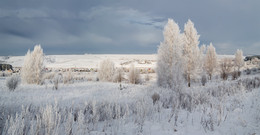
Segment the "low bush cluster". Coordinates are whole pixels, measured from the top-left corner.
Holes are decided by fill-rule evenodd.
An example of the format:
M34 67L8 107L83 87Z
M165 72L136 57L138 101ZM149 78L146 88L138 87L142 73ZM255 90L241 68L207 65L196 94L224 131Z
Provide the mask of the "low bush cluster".
M17 88L20 81L20 78L18 76L14 75L6 79L6 84L7 88L11 91L13 91Z

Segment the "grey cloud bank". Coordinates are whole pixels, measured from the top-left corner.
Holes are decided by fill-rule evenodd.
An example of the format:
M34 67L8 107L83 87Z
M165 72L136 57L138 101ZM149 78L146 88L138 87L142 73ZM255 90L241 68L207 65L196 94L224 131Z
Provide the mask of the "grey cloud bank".
M234 54L236 49L242 49L245 54L260 54L260 1L225 0L218 0L208 1L200 0L194 1L190 0L180 1L164 0L160 1L136 0L127 1L113 0L109 1L103 0L99 1L89 0L77 0L73 1L67 0L48 0L44 1L34 0L2 0L0 3L0 55L23 55L36 44L41 44L46 54L73 54L96 53L156 53L158 44L163 40L162 30L168 18L173 18L180 26L183 30L184 23L189 19L193 20L200 36L200 44L209 44L211 41L219 54Z

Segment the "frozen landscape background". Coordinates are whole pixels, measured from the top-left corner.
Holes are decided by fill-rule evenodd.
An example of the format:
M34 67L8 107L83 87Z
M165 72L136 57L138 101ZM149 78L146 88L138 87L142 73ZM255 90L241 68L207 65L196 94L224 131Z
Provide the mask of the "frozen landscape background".
M175 0L133 0L129 1L115 0L43 0L0 0L0 135L116 135L226 135L260 135L260 129L260 21L260 1L228 0L187 0L183 1Z
M214 76L215 79L208 81L204 87L199 81L191 88L185 87L181 93L178 93L166 88L161 88L156 85L156 75L154 72L141 74L142 84L130 84L126 81L119 83L113 83L97 81L93 78L97 77L97 72L72 72L74 78L80 77L82 78L66 84L60 81L58 90L53 90L53 83L50 79L42 85L35 85L21 84L13 91L9 91L5 84L8 77L1 77L0 82L0 100L1 114L0 125L2 134L105 134L200 134L246 134L255 135L260 133L260 104L259 100L260 94L260 70L258 65L248 63L242 68L244 71L239 79L224 81L219 76ZM53 72L60 73L64 76L68 73L59 69L81 68L84 67L93 68L97 68L100 62L108 58L114 61L116 67L129 67L133 63L140 68L150 68L154 69L156 64L156 55L95 55L87 54L85 55L49 55L45 56L45 64L47 68L54 68ZM22 65L25 56L12 56L8 57L2 56L0 60L18 67ZM226 57L235 58L231 55L218 55L219 59ZM246 73L246 69L251 69L251 74ZM147 74L150 76L149 80L144 79ZM160 95L158 99L153 96L157 94ZM151 61L151 63L146 63L143 61ZM125 78L127 78L127 73L125 73Z

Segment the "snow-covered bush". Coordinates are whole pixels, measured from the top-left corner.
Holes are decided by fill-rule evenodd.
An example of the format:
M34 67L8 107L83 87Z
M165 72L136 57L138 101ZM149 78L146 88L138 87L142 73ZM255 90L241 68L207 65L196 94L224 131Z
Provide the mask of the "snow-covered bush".
M113 81L113 77L115 72L115 69L114 62L113 62L109 59L105 59L107 60L103 60L100 64L98 72L98 76L100 81L109 81L109 82Z
M172 88L176 83L175 76L179 76L183 74L182 70L182 62L181 58L182 52L182 38L178 24L173 21L172 19L168 19L168 23L165 25L163 33L164 37L164 41L160 43L160 45L158 49L157 64L157 71L156 69L157 77L157 85L165 88Z
M232 79L234 80L238 78L240 76L241 72L239 71L235 71L231 72Z
M260 63L260 59L259 59L255 57L251 60L251 63L254 65L259 65Z
M201 82L204 87L207 82L207 78L205 74L203 76L202 74L201 81Z
M40 45L36 45L34 48L34 49L31 53L29 49L25 57L21 72L21 78L24 83L33 84L40 84L41 82L42 77L43 73L44 66L43 63L44 57L43 50Z
M73 74L70 68L69 71L64 74L63 78L63 82L64 84L68 84L73 83Z
M53 86L53 90L58 90L59 86L60 81L61 83L62 78L62 74L55 74L55 75L52 80Z
M212 44L211 42L210 44L207 48L206 59L205 57L204 67L206 71L209 76L210 81L212 77L212 76L215 72L217 67L217 55L215 49L215 48Z
M18 86L20 79L17 75L14 75L6 79L6 84L7 88L11 91L14 91Z
M155 92L152 96L151 99L152 97L153 103L154 105L158 100L159 102L160 96L159 94Z
M243 51L238 49L235 54L235 57L234 64L237 68L237 71L240 71L240 68L244 66L243 52Z
M258 76L254 76L256 77L248 78L242 78L238 79L238 84L244 86L247 91L251 91L252 89L259 88L260 86L260 77Z
M140 84L141 82L140 73L138 69L137 70L133 64L132 64L129 70L128 77L129 82L133 84Z
M213 117L214 117L212 113L212 109L204 108L203 109L203 114L201 118L201 122L200 122L206 132L207 130L211 131L214 131L214 123L215 123L213 119Z
M114 77L113 81L116 82L122 82L124 78L123 75L124 77L124 73L122 68L117 68L119 69L116 69L114 76Z
M227 80L228 78L228 76L232 70L233 66L232 59L230 58L225 58L221 60L220 65L220 69L221 77L223 80Z

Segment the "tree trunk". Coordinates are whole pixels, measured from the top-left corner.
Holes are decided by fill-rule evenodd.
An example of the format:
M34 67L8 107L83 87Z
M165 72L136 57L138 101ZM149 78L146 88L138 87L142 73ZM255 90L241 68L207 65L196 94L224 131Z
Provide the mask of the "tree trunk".
M191 80L189 75L188 77L188 87L192 86L191 85Z

